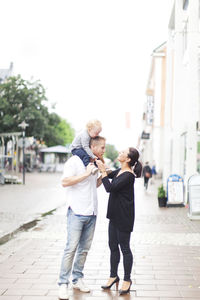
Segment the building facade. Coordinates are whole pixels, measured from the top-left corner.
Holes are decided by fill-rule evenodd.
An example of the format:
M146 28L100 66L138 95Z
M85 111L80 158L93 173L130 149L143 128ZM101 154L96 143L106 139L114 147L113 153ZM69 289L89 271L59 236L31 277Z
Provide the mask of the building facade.
M13 64L11 61L9 68L7 69L0 69L0 84L4 82L7 78L13 75Z
M142 153L143 162L148 162L152 165L156 165L157 172L162 175L163 171L164 149L164 132L165 116L164 112L166 97L166 42L161 45L154 50L153 49L149 75L147 83L146 94L146 102L144 106L143 119L143 131L140 138L140 149Z
M165 183L169 174L177 174L183 177L187 195L187 182L190 176L198 172L200 163L198 155L200 126L200 53L200 0L175 0L169 23L169 32L167 44L166 98L165 113L165 126L164 130L165 144L163 182Z
M155 160L159 170L162 174L164 187L166 186L168 177L173 174L179 175L184 179L185 191L185 202L187 194L187 182L190 177L200 171L200 0L175 0L170 17L168 29L168 41L153 51L152 59L146 94L147 100L143 116L144 130L150 133L150 139L146 141L142 141L140 144L144 157L151 161ZM149 102L152 106L151 117L150 117Z

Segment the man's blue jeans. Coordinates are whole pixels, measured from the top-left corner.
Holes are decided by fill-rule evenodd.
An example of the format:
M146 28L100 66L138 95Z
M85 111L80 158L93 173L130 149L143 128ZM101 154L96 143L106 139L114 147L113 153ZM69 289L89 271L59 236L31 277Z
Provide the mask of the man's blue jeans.
M67 240L65 249L61 264L61 268L60 273L58 284L68 284L72 269L72 279L73 283L76 283L78 279L84 276L82 272L85 264L86 258L92 242L95 228L96 220L96 215L89 216L75 215L70 207L67 214ZM73 269L71 268L73 264Z

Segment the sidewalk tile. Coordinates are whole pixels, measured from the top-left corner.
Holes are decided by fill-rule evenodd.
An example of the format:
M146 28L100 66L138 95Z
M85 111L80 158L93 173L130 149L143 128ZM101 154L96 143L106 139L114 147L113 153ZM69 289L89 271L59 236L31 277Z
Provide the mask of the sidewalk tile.
M20 300L23 298L20 296L6 296L2 295L4 296L0 296L0 300Z
M177 291L137 291L136 294L137 296L144 297L174 297L172 298L179 297L180 299L181 294Z
M34 283L31 287L32 290L37 289L37 290L41 290L45 289L46 290L50 290L55 289L53 290L57 289L56 290L58 289L58 285L56 283L50 284L39 284L41 283L36 284Z
M140 291L145 290L153 290L151 291L156 290L157 290L157 289L156 285L150 285L138 284L134 284L133 286L132 284L132 289L133 289L137 291L138 290L142 290Z
M2 283L8 284L16 282L17 278L10 278L12 279L6 278L0 278L1 283Z
M4 295L18 295L25 296L23 295L36 296L43 296L47 294L48 290L40 290L24 289L8 289L5 293Z
M198 291L180 291L181 295L181 296L186 298L189 297L196 298L200 299L200 290Z
M13 273L6 273L1 276L4 278L16 278L14 279L25 278L23 279L28 278L26 279L31 278L37 278L41 275L35 274L29 274L25 273L21 274L17 273L19 274ZM1 277L0 279L1 281Z
M22 284L15 283L11 284L10 282L10 284L4 283L4 284L0 282L0 289L4 288L9 289L9 288L14 289L14 288L17 289L29 289L32 285L31 283L27 284L28 283L20 283Z
M21 300L56 300L59 298L55 298L54 296L22 296Z
M22 278L17 279L16 284L30 283L35 284L40 283L49 284L53 284L57 281L56 280L55 278L45 278L47 279L42 278L42 279L38 277L39 278L30 279L32 278L26 278L22 279Z
M140 279L136 279L136 284L155 285L153 284L157 285L161 285L159 284L163 285L162 284L167 286L176 284L176 281L174 280L163 280L165 279L161 280L157 279L150 280Z

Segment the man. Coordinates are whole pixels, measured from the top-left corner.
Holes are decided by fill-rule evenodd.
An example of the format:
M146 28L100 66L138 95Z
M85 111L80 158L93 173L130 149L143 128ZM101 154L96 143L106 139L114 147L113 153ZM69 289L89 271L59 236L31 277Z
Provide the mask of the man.
M91 173L94 166L93 164L89 164L86 169L82 161L78 156L74 155L65 163L64 172L62 179L62 187L68 187L68 204L69 204L67 216L67 240L62 261L58 285L59 283L59 299L69 299L68 287L69 283L69 278L72 270L72 282L73 288L78 289L83 292L90 292L89 288L84 283L82 279L84 277L83 270L86 259L86 257L91 245L95 229L97 210L97 188L101 183L101 178L97 179L98 175L97 174L93 175ZM91 139L90 148L94 155L101 159L105 151L105 138L98 136Z
M147 190L148 186L148 182L149 180L152 176L152 171L150 167L148 162L146 162L144 168L143 168L144 184L145 189Z

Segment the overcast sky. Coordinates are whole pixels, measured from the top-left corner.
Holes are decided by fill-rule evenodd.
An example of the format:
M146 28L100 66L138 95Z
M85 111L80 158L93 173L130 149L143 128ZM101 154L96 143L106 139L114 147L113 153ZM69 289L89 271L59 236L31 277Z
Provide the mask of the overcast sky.
M136 145L138 136L141 132L142 112L145 99L145 92L151 61L151 54L154 49L167 40L168 24L174 0L79 0L0 0L1 47L0 52L0 68L7 68L12 60L14 64L14 75L21 74L24 79L39 79L46 89L49 103L56 103L56 112L62 117L68 120L77 132L84 127L88 119L97 118L102 122L103 128L102 134L107 138L107 142L114 144L119 150L125 147ZM131 122L131 129L126 128L125 116L126 112L130 112Z

